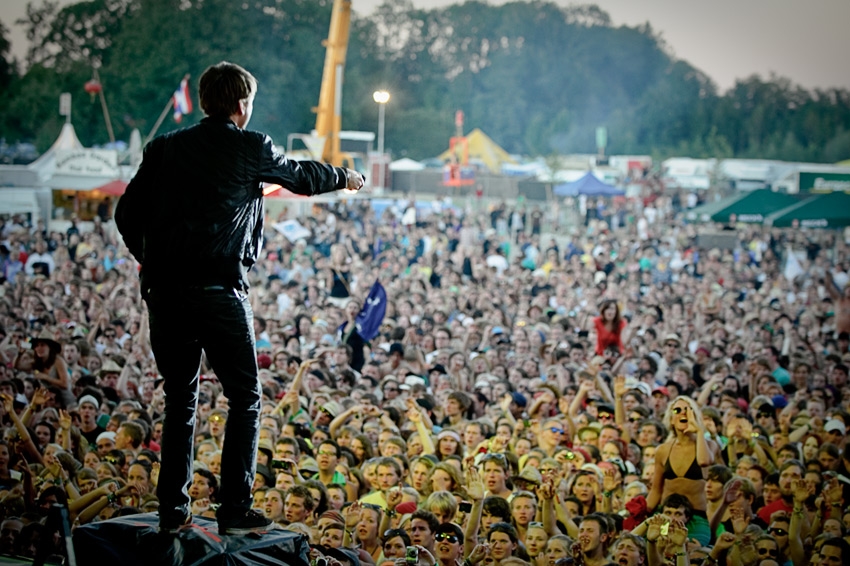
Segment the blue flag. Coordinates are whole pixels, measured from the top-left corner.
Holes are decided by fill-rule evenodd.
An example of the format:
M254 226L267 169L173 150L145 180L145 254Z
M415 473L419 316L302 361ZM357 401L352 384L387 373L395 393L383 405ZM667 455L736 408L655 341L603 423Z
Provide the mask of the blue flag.
M356 323L359 335L366 341L370 341L375 338L378 334L386 312L387 295L385 290L378 280L376 280L364 302L363 306L356 318Z

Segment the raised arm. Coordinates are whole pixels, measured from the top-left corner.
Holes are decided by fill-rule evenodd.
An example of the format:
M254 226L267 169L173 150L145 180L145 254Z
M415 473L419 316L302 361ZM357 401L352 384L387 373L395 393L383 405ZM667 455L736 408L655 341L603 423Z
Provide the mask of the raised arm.
M471 465L466 472L466 489L468 497L472 500L473 504L472 509L467 519L466 527L464 533L464 556L468 557L477 544L484 499L484 485L482 480L476 467Z

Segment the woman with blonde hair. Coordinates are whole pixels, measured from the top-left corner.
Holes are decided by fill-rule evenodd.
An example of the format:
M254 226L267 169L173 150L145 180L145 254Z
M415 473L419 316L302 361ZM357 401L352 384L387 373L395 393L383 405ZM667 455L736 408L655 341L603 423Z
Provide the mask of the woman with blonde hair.
M432 512L442 523L451 523L455 518L458 508L458 502L454 495L448 491L435 491L428 496L420 507Z
M653 510L670 495L675 493L687 497L693 508L693 517L688 525L690 536L700 541L704 545L709 543L710 535L706 514L707 504L705 492L705 469L713 463L718 456L719 449L715 442L706 438L706 431L701 411L694 399L684 396L679 396L670 403L664 418L665 426L670 433L667 441L657 448L655 459L655 470L647 503L648 510Z

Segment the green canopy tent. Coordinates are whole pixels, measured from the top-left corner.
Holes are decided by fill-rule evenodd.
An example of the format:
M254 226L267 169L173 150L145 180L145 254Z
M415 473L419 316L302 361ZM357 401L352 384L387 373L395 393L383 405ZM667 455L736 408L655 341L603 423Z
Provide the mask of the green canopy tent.
M850 226L850 194L843 192L834 192L818 195L814 195L803 201L772 213L765 220L765 224L777 227L824 228L841 228Z
M761 189L746 193L740 198L730 203L725 207L711 214L711 221L718 222L762 223L768 215L779 210L784 209L798 203L802 199L798 196L775 192L768 189Z
M688 222L709 222L712 215L747 196L747 193L739 193L734 195L727 197L717 201L705 203L686 212L685 217Z

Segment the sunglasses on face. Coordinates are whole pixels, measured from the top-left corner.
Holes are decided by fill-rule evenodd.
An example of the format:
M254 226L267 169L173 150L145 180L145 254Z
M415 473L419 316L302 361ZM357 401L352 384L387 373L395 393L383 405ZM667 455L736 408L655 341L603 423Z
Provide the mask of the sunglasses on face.
M630 423L634 423L638 422L642 420L642 417L630 417L629 420Z
M550 427L550 431L556 434L564 434L564 429L555 427Z
M542 528L544 527L542 522L531 521L533 522L529 522L529 528Z
M609 413L603 412L598 414L598 419L612 419L613 417L614 416Z
M438 542L446 541L453 544L458 542L458 536L448 533L439 533L435 536L435 540Z
M674 407L672 410L673 414L675 414L677 415L682 413L686 411L688 409L681 407Z
M757 551L760 556L765 555L766 555L773 558L777 556L777 550L773 548L770 548L762 547L757 549Z
M784 529L780 528L770 528L768 532L775 535L780 536L787 536L788 532Z

